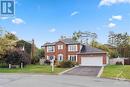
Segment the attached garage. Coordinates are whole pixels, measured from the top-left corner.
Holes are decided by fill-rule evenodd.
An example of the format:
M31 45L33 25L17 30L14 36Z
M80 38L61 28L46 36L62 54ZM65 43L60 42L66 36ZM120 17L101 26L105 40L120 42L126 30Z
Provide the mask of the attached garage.
M81 66L103 66L107 64L108 64L108 60L107 53L99 49L95 48L94 48L90 46L83 45L82 49L81 49L80 53L76 54L78 55L78 60L81 62L79 62Z
M81 66L102 66L103 64L102 60L103 62L103 57L102 56L99 56L95 57L81 57Z

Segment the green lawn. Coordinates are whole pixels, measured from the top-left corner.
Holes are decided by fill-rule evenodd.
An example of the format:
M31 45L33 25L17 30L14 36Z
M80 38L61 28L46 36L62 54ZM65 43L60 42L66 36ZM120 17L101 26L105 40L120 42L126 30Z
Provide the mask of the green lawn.
M104 69L103 73L102 73L101 77L110 78L117 78L118 77L119 78L130 79L130 65L124 65L126 66L120 65L107 65L109 66L105 66Z
M22 69L20 68L14 68L10 69L6 68L0 68L0 73L38 73L51 74L57 74L63 71L69 69L67 68L59 68L55 67L54 72L51 71L51 66L43 65L28 65Z

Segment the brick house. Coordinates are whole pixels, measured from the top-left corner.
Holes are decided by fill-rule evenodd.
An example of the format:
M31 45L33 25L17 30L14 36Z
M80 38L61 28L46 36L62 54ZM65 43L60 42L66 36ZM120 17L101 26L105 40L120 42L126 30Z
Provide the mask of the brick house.
M108 62L106 61L108 61L107 57L107 53L101 50L96 48L92 48L91 46L86 45L82 45L82 44L78 42L73 40L74 39L68 38L64 38L66 39L62 39L56 42L50 43L45 43L43 46L45 50L45 58L49 60L54 59L58 62L65 61L67 60L77 62L81 65L84 66L102 66L107 64Z

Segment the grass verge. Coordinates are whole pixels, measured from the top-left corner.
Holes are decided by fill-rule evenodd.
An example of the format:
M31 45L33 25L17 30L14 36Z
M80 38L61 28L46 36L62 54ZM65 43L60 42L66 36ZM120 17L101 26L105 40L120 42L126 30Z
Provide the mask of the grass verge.
M107 65L109 66L105 66L104 69L103 73L102 73L101 77L110 78L119 78L126 79L130 79L130 65L123 65L125 66L121 65Z
M59 68L55 67L54 70L54 72L51 71L51 66L45 65L28 65L22 69L20 68L14 68L10 69L6 68L0 68L0 73L38 73L51 74L57 74L68 69L69 68Z

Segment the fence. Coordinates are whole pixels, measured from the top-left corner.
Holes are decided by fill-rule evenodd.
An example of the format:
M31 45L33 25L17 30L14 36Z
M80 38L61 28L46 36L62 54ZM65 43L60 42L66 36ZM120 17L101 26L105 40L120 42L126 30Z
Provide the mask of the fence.
M120 62L125 65L130 65L130 58L112 58L114 59L110 59L109 62L110 65L114 65L118 62Z

